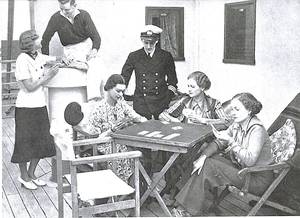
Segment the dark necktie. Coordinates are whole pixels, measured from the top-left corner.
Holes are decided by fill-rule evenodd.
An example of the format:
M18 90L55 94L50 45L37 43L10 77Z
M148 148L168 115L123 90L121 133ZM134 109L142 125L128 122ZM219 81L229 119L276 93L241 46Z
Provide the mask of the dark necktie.
M147 53L148 58L152 58L151 57L150 53Z
M29 56L35 60L38 54L37 52L32 53L30 52L26 52Z

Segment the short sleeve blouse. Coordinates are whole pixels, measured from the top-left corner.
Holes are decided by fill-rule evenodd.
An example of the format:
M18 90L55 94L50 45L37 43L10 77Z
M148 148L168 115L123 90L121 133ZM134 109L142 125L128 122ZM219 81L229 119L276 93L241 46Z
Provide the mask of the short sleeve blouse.
M47 61L52 61L56 58L38 53L37 57L34 59L25 53L21 53L18 57L16 61L16 70L15 74L20 90L19 90L16 102L16 107L24 107L29 108L42 107L46 105L46 98L45 94L44 87L41 86L34 90L29 92L25 87L22 81L27 79L31 79L34 81L38 79L42 75L44 71L44 67Z

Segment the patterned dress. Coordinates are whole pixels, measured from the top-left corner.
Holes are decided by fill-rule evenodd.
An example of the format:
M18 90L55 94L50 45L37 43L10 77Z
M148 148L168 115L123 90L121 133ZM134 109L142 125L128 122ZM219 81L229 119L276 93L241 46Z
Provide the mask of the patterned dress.
M102 99L99 103L94 109L91 113L89 120L89 126L90 132L95 134L98 133L100 134L110 129L114 126L119 123L123 120L127 118L139 119L142 117L136 113L124 100L119 101L113 106L109 105L106 101L106 99ZM117 176L118 176L126 182L132 173L133 173L131 165L131 160L127 159L122 159L124 160L119 160L114 163L116 167L114 170ZM109 154L112 153L112 143L108 143L106 144L102 144L98 146L98 152L105 154ZM126 145L116 144L116 152L124 152L128 150ZM108 160L108 168L113 169L113 162Z

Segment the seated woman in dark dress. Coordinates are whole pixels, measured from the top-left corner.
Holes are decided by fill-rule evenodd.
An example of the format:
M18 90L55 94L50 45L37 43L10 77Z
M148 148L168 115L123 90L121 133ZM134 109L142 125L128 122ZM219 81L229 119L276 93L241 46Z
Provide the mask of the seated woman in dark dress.
M245 167L256 166L264 166L270 164L272 160L270 141L267 131L261 122L255 115L260 112L262 107L261 103L250 93L242 93L233 97L231 102L233 122L227 130L222 131L212 130L217 139L212 143L203 151L201 156L194 162L194 169L191 177L178 194L176 200L179 206L173 209L174 216L197 216L205 214L206 205L204 204L209 196L209 190L218 186L233 185L240 188L244 183L244 179L238 177L238 171ZM262 193L269 185L273 178L272 172L257 173L252 176L249 191L258 194ZM225 150L229 154L228 157L215 154Z

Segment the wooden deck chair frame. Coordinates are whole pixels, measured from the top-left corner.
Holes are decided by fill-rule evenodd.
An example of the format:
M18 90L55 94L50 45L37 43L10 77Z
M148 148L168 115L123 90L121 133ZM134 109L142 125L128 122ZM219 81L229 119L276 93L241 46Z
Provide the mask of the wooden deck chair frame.
M57 155L56 153L57 163L57 176L58 188L57 186L58 194L58 206L59 218L62 218L64 213L64 201L63 194L70 192L72 193L72 216L73 218L85 215L89 215L97 213L101 213L126 209L131 208L135 208L135 216L138 217L140 216L140 204L139 181L139 168L140 164L139 159L142 155L142 153L138 151L134 151L126 152L95 156L80 158L75 159L70 161L71 185L67 186L63 186L62 159L62 154L60 149L56 145ZM123 200L115 202L99 205L88 207L79 208L78 202L77 183L77 171L76 166L83 164L95 164L99 162L104 162L110 160L125 159L123 158L134 159L134 182L135 194L134 199L127 200ZM89 146L94 145L94 146L112 141L110 137L103 138L99 138L87 139L73 142L73 147L84 146L88 145Z
M245 198L250 201L256 202L256 203L249 212L246 216L254 216L263 205L266 205L282 211L292 215L296 215L297 211L288 207L272 201L268 200L269 197L276 188L285 177L290 170L291 166L285 162L281 162L265 166L257 166L244 168L238 172L238 176L242 179L245 178L245 182L242 188L240 189L234 186L229 185L222 191L220 195L217 194L217 190L214 190L215 200L212 205L210 209L211 210L219 205L219 204L230 192L241 197ZM263 194L262 196L258 196L248 192L249 186L251 182L251 173L260 172L265 172L268 171L274 171L275 178L271 184Z
M284 162L280 163L274 164L267 166L260 166L244 168L238 172L238 176L242 179L245 178L245 182L242 188L240 189L234 186L226 186L224 190L218 195L216 190L214 190L215 200L209 210L213 211L228 194L232 193L237 196L245 198L250 202L251 201L256 202L252 209L248 212L247 216L254 216L263 205L266 205L282 211L292 215L296 215L296 210L290 208L275 202L268 200L269 197L276 188L288 173L291 167L287 163ZM258 172L263 172L265 171L273 171L275 175L275 178L267 190L263 194L262 196L258 196L248 192L249 187L251 180L251 173Z
M246 197L248 200L256 202L254 206L249 212L246 216L254 216L262 206L262 205L266 205L290 214L295 215L297 211L290 208L275 202L268 200L269 197L275 189L284 178L290 170L290 166L284 162L279 163L266 166L260 166L245 168L238 172L239 177L245 178L245 183L243 187L239 189L234 186L227 186L228 190L234 194L238 195L242 197ZM264 172L267 171L274 171L276 175L274 180L265 192L264 192L262 196L257 196L253 194L248 192L248 190L251 180L251 173L258 172Z

